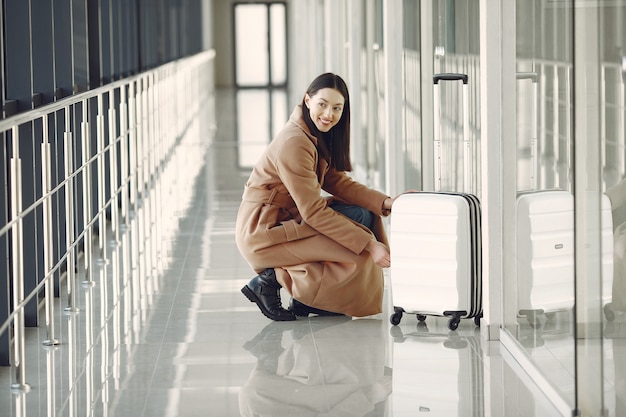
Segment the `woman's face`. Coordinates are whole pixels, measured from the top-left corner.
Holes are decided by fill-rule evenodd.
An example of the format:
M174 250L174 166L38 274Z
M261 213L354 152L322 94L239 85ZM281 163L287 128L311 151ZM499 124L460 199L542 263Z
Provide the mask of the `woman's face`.
M338 123L341 118L345 100L343 96L338 90L331 88L325 88L318 90L313 96L305 95L305 103L309 111L310 117L320 132L327 132Z

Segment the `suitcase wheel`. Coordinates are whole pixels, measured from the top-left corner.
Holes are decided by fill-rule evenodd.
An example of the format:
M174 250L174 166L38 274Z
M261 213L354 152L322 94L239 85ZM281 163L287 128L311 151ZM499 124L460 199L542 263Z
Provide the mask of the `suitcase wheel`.
M390 323L395 326L399 324L400 324L403 314L403 309L399 307L394 307L394 312L390 317Z
M603 309L605 314L605 316L608 322L613 322L615 319L615 313L612 309L611 307L611 303L609 303L605 305Z
M417 314L417 316L416 314L417 319L420 323L425 321L426 319L426 315Z
M459 325L461 319L454 317L448 321L448 328L453 331L457 329Z
M543 326L545 322L545 315L543 316L540 314L531 313L527 315L527 320L531 328L536 329L541 329Z

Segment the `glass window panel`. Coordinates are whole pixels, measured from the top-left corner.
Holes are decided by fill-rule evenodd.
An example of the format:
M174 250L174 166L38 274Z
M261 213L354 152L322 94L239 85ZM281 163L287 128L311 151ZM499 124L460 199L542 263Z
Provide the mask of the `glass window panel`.
M237 5L235 8L235 20L236 82L238 86L253 86L266 85L269 83L268 54L268 48L267 7L264 5Z
M287 94L286 90L282 89L276 89L272 91L271 99L272 97L272 128L271 137L273 138L284 126L287 121L290 114L290 109L288 109L288 105Z
M253 166L270 141L270 124L271 122L270 97L268 89L246 89L244 90L238 90L236 95L238 116L237 123L238 162L240 167L245 168L249 168Z
M284 85L287 80L286 43L285 4L272 4L270 7L270 21L271 59L271 80L273 85Z

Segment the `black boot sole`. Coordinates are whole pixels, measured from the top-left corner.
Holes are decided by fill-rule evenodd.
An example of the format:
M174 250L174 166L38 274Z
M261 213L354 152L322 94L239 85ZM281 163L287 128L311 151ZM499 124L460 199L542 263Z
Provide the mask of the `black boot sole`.
M256 303L259 308L264 315L268 318L275 321L292 321L296 320L296 315L286 316L278 316L273 314L268 310L265 307L254 292L246 285L240 291L248 298L250 302Z
M293 305L289 305L288 311L290 311L299 317L307 317L312 314L319 316L344 316L344 314L321 310L311 307L306 306L306 305L294 307Z

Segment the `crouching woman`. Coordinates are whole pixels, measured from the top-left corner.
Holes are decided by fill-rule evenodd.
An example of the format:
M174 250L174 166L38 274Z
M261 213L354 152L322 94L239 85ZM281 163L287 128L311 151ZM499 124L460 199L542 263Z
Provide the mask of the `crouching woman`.
M280 321L295 320L297 316L342 314L360 317L382 312L383 286L383 268L390 266L390 254L381 216L390 214L394 199L355 181L345 173L350 170L350 101L347 86L342 78L332 73L326 73L317 77L308 87L300 104L296 106L288 121L260 157L246 183L236 222L236 241L240 252L257 274L242 290L243 294L258 306L269 319ZM280 297L281 286L292 296L288 309L283 307ZM322 190L331 196L322 196Z

